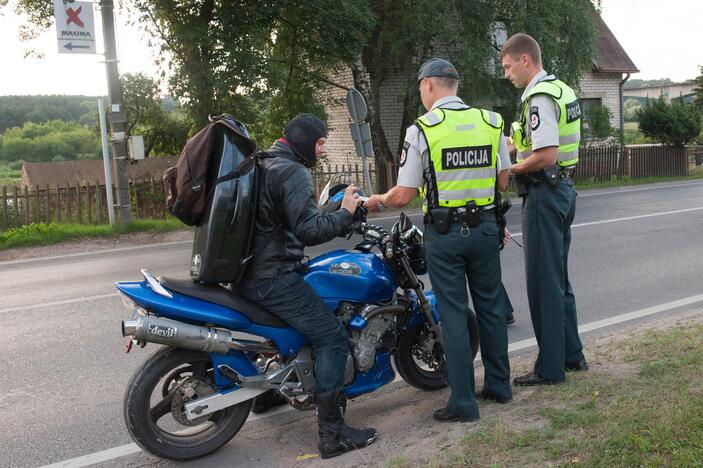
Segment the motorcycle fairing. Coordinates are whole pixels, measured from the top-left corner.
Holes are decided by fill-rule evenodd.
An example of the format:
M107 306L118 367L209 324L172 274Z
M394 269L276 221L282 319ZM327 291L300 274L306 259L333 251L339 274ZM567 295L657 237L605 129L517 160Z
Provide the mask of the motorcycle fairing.
M392 367L390 357L390 353L386 352L380 353L380 352L375 355L375 362L373 367L364 373L357 372L354 381L343 389L348 398L354 398L363 394L369 393L374 391L395 379L395 373Z

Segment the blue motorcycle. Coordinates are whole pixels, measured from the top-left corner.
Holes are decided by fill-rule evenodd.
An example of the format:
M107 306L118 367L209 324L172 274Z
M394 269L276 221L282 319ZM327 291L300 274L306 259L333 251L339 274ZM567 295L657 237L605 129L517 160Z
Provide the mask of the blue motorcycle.
M132 319L122 321L122 335L129 338L128 349L134 344L143 347L148 343L162 344L133 375L127 386L124 401L124 415L129 433L142 449L157 456L177 460L193 459L214 452L235 436L247 420L254 398L272 389L278 392L297 410L314 409L314 354L305 337L266 310L242 297L230 285L204 285L188 280L157 278L143 269L143 281L115 283L127 307L133 311ZM417 274L425 274L422 232L402 213L390 232L363 220L354 225L353 232L363 237L353 250L336 250L308 260L303 277L347 328L351 350L347 361L344 392L349 399L372 392L395 380L391 357L399 374L409 385L424 390L437 390L447 386L442 345L442 336L434 294L426 291ZM476 317L471 314L469 324L474 356L479 346Z

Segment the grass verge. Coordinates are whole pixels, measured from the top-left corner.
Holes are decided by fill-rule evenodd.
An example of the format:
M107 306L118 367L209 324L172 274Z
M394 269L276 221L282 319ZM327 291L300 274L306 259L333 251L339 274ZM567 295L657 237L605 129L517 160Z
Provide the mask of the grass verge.
M123 226L96 225L44 223L32 224L0 232L0 250L5 250L14 247L38 245L49 245L76 239L102 237L114 237L118 235L144 231L159 232L167 232L186 228L184 224L175 218L169 218L165 220L157 219L149 219L133 221Z
M703 466L703 324L649 332L637 338L618 342L608 349L596 354L595 367L589 372L569 375L567 385L516 390L516 402L504 411L489 417L480 427L463 438L459 445L426 462L426 466L556 466L576 465L609 467L618 466ZM520 398L520 392L534 392L525 399Z

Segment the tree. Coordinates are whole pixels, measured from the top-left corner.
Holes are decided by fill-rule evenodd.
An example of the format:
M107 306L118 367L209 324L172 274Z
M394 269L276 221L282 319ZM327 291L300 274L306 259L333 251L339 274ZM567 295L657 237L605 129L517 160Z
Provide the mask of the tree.
M585 139L605 139L617 135L618 131L611 126L610 121L612 116L610 111L607 107L598 105L599 106L592 106L585 111L582 121L582 137Z
M21 127L16 127L9 129L4 133L0 150L0 160L11 161L21 160L35 162L58 160L68 160L97 157L99 145L97 135L87 127L74 123L56 120L39 124L28 122Z
M696 88L694 88L694 92L696 96L694 102L695 106L701 111L703 111L703 66L699 66L701 74L695 79Z
M518 32L528 32L541 44L544 67L577 88L582 71L591 68L596 34L593 22L594 8L590 0L548 0L537 2L517 0L434 2L430 8L426 2L411 0L400 2L389 0L374 1L372 9L375 20L375 27L363 48L360 61L352 66L355 86L364 95L369 105L369 120L372 125L374 151L378 168L400 152L400 147L390 148L381 121L381 100L385 86L399 84L405 90L402 132L422 112L416 86L416 73L421 63L432 56L446 57L455 65L461 74L460 96L471 104L482 105L498 104L506 120L517 116L521 91L515 90L509 81L502 79L496 35L502 28L508 35Z
M73 121L89 126L94 121L97 114L97 97L80 96L51 95L53 96L0 96L0 132L4 132L7 128L20 127L26 122L44 123L53 120Z
M640 131L646 136L667 145L682 146L697 137L701 131L701 113L695 106L685 103L680 100L674 100L671 105L667 105L662 98L650 103L636 113Z
M121 77L121 81L123 92L123 105L128 117L127 130L129 135L143 135L145 142L145 156L156 155L173 155L179 153L188 136L189 127L177 107L170 112L163 110L158 83L153 79L143 74L126 74Z
M399 149L390 147L381 124L381 101L385 86L399 84L405 88L403 129L419 115L419 99L415 92L415 76L420 63L431 56L441 55L453 61L462 74L461 95L470 102L479 105L498 101L507 119L516 115L520 93L501 77L494 34L497 24L503 24L508 33L524 31L532 34L542 45L545 68L573 86L577 85L581 72L592 65L595 30L593 23L594 5L588 0L497 0L449 1L429 4L418 0L395 1L391 0L242 0L235 5L205 0L184 3L171 0L130 0L125 3L152 38L149 45L159 49L159 63L164 73L170 71L169 83L172 94L182 101L195 126L202 126L211 112L229 111L250 125L255 136L268 139L278 134L286 120L301 111L323 111L320 99L338 71L351 67L355 86L366 96L372 126L375 157L379 166L392 159ZM44 27L51 22L51 10L37 0L16 0L23 11L31 11L33 23Z
M290 0L243 0L235 4L203 0L196 2L178 2L174 0L131 0L124 3L151 38L148 45L159 50L157 61L162 70L162 77L170 72L169 82L171 93L182 102L195 127L204 126L210 113L229 112L251 125L258 134L274 128L279 132L283 122L297 113L313 108L329 72L356 59L373 20L368 13L371 0L309 0L301 2ZM47 29L53 21L52 4L35 0L14 0L13 5L17 11L30 14L30 23L36 29ZM262 115L269 121L268 125L262 122ZM7 4L8 0L0 0L0 5Z
M255 135L270 137L279 132L286 120L302 111L321 110L316 98L328 71L356 57L369 27L368 1L341 0L321 0L298 2L292 0L242 1L236 4L215 2L211 0L184 4L170 0L133 0L130 4L139 21L153 37L153 45L172 60L159 64L173 72L169 82L173 94L182 100L196 127L204 126L210 113L228 111L252 126Z

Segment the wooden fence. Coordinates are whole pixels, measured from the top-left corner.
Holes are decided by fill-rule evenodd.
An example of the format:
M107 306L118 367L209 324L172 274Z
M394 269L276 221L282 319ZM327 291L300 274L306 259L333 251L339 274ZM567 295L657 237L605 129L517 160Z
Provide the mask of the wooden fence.
M97 183L80 185L33 187L21 186L0 186L0 226L2 230L38 222L49 222L89 224L102 224L108 221L105 185ZM689 175L689 166L703 164L703 146L680 148L651 145L636 145L625 147L616 145L584 147L580 148L580 160L576 174L576 179L602 181L626 177L636 178L651 177L684 176ZM166 217L164 190L161 181L153 179L131 180L129 186L133 217L137 219ZM333 176L340 174L359 187L365 186L361 164L331 166L314 173L317 194ZM374 184L374 193L378 190L378 176L372 168L369 173Z
M582 147L579 151L579 163L576 173L576 180L608 181L612 178L620 179L625 177L634 178L657 177L670 177L687 176L689 172L689 153L695 151L695 147L676 147L656 145L637 145L625 146L616 145L612 146L602 146Z
M0 187L0 215L3 222L0 226L3 230L33 223L49 222L88 224L100 224L107 223L108 217L105 185L97 182L93 184L79 185L34 187L4 186ZM161 181L152 179L130 180L129 189L133 215L136 219L153 218L164 218L166 214L165 207L163 185ZM116 200L115 194L112 200Z

